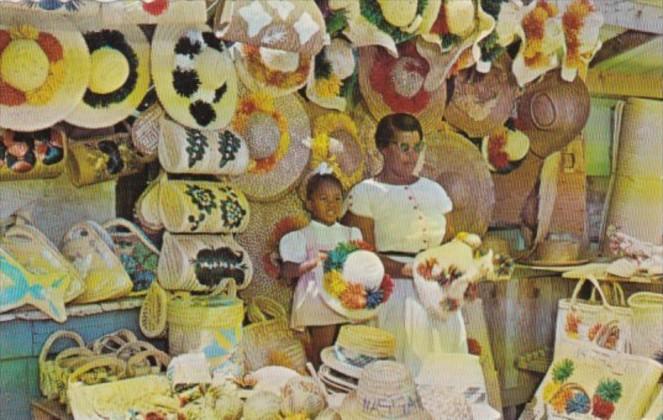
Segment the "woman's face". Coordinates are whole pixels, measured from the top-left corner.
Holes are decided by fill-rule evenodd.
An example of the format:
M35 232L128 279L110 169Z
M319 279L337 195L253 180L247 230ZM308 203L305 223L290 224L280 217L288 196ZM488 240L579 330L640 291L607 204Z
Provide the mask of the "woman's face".
M412 175L417 163L420 154L423 149L424 143L417 131L396 131L394 138L389 145L381 150L384 157L384 165L388 170L397 174L403 177L407 177Z

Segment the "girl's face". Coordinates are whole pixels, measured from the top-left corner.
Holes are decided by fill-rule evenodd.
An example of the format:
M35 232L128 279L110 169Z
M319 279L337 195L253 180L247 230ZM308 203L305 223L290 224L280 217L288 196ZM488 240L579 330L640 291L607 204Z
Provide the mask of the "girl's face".
M335 223L341 216L343 201L343 196L342 191L338 184L332 181L325 180L319 183L316 189L312 192L311 196L306 203L307 209L311 212L313 219L328 225Z

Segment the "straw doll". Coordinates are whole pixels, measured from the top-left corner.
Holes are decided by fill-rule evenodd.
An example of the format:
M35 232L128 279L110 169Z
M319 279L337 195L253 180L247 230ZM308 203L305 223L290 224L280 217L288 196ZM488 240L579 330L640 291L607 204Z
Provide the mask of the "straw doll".
M337 222L343 211L343 189L340 181L333 175L329 166L323 163L310 178L306 186L305 206L311 216L311 222L304 228L285 235L281 240L279 246L280 255L283 262L281 266L281 275L291 286L296 283L291 316L291 328L301 331L306 330L310 339L307 349L307 356L317 368L320 364L320 352L323 348L333 345L340 324L348 322L346 318L335 312L324 303L320 295L323 275L322 261L326 258L326 253L334 249L339 243L363 239L359 229L343 226Z

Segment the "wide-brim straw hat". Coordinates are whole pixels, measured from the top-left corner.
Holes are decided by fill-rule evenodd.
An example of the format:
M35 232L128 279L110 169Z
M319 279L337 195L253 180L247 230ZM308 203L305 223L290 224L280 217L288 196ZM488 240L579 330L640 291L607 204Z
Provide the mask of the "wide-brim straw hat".
M281 50L276 50L245 44L236 44L233 48L233 58L237 73L243 85L253 92L264 92L274 96L284 96L295 92L304 87L313 74L314 66L314 60L312 56L305 54Z
M213 130L225 127L230 121L236 108L238 97L238 85L237 76L229 52L220 40L216 38L207 25L158 25L152 41L152 74L157 94L167 113L175 120L188 127L203 130Z
M63 17L51 16L46 20L42 14L29 14L16 10L3 10L0 16L0 114L0 126L19 131L32 131L47 128L67 117L83 98L90 74L90 56L88 48L82 35L74 25Z
M578 78L571 82L562 81L559 69L546 74L540 81L530 84L518 101L515 126L529 137L531 142L531 152L542 158L562 149L578 135L580 134L588 119L590 108L590 98L588 89L582 79Z
M446 191L453 204L453 210L445 216L447 221L446 238L454 237L459 232L475 233L479 235L485 234L492 219L493 209L495 205L495 191L492 176L477 147L470 141L461 135L448 129L444 129L425 135L426 147L424 151L424 162L420 175L438 182Z
M258 47L264 47L314 56L323 48L326 36L326 28L325 21L319 8L315 2L286 0L277 2L261 0L235 0L224 2L223 6L217 8L214 24L215 31L221 38Z
M450 101L445 110L444 118L449 124L462 131L471 137L482 137L487 135L497 128L502 126L511 115L519 89L511 69L511 60L507 54L503 54L500 59L493 63L489 72L485 74L480 73L474 68L467 69L458 74L454 80Z
M400 363L389 361L378 361L367 366L363 371L360 377L357 389L348 394L340 406L338 411L343 420L357 419L364 420L375 420L387 418L395 420L433 420L432 415L424 408L414 382L406 367Z
M384 116L395 113L408 113L418 118L424 130L429 131L439 126L446 103L447 93L446 76L453 62L446 59L435 45L421 41L410 41L398 46L399 56L395 58L384 48L377 46L360 48L359 69L359 87L370 112L378 121Z
M139 27L131 25L100 29L97 21L86 20L76 24L82 32L90 51L91 67L89 83L83 99L66 119L67 123L86 128L96 128L112 126L130 116L141 103L149 88L150 82L150 45L148 39Z
M530 152L523 160L518 167L506 174L492 173L493 182L495 187L495 205L491 225L497 227L507 227L524 223L532 226L536 226L536 209L532 209L528 200L537 183L539 173L543 164L543 160Z
M231 184L242 190L251 201L273 201L295 188L308 164L311 152L304 141L310 138L311 132L310 122L303 105L296 95L288 95L275 98L262 93L242 93L231 128L246 141L249 149L250 163L247 172L230 180Z
M168 24L204 24L207 19L207 2L204 0L155 0L151 1L139 0L132 0L114 1L105 1L101 8L101 16L102 24L106 25L143 24L161 25Z
M330 44L324 47L322 51L315 57L313 71L306 87L306 97L312 102L322 107L342 111L346 110L348 103L347 97L348 86L351 86L352 77L355 73L356 61L352 44L340 36L331 40Z
M499 127L482 139L481 146L481 152L483 157L491 172L505 174L510 172L517 168L528 154L530 147L530 142L528 137L520 131L516 130L511 130L505 127Z

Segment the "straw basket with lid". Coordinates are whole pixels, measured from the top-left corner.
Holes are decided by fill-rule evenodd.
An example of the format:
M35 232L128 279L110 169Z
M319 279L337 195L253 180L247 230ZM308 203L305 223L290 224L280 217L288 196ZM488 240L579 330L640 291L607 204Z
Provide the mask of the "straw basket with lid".
M0 19L0 126L19 131L32 131L46 128L67 117L83 98L90 74L90 58L88 48L81 34L72 23L62 17L54 16L44 19L43 15L27 14L23 11L3 9Z

